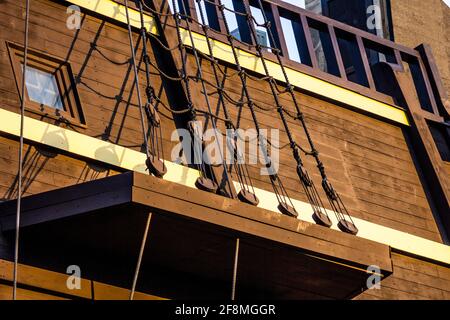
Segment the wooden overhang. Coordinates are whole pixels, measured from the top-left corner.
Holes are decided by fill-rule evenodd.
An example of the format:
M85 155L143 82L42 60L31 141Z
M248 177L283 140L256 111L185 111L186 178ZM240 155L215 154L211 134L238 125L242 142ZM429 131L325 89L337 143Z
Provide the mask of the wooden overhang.
M236 298L315 299L338 299L351 298L367 290L368 266L378 266L382 280L393 272L389 246L325 228L242 203L238 201L138 173L129 172L23 198L20 237L20 263L64 273L69 265L77 265L81 267L82 276L126 288L131 286L134 271L148 213L152 213L149 235L144 253L137 289L142 292L169 298L229 299L231 295L233 269L235 262L236 238L240 239L237 269ZM14 236L16 200L0 203L0 220L3 236L12 240Z

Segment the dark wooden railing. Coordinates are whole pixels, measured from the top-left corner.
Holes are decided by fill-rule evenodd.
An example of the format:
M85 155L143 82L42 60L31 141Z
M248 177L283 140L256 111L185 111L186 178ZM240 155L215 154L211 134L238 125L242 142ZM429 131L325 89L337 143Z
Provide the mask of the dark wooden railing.
M429 47L422 45L415 49L409 48L340 22L279 0L262 0L264 10L271 23L271 28L276 36L275 43L269 45L280 50L283 63L289 67L386 103L404 107L386 91L377 75L377 63L382 61L397 65L403 69L405 64L409 66L424 114L429 120L441 122L448 118L448 111L444 102L447 98ZM221 11L212 2L218 3L218 0L211 0L207 2L203 1L210 28L216 31L212 36L217 40L227 42L226 34ZM245 16L237 15L238 28L242 42L237 46L241 49L251 52L255 52L254 43L248 35L248 24ZM259 3L254 0L232 0L234 10L243 13L251 13L251 8L259 10ZM196 0L177 0L185 1L191 17L196 21L200 21L196 6ZM287 41L295 41L296 59L290 57ZM282 20L291 24L293 33L288 36L283 27ZM269 50L265 50L266 59L277 61L275 55ZM201 26L195 23L191 23L192 29L202 34Z

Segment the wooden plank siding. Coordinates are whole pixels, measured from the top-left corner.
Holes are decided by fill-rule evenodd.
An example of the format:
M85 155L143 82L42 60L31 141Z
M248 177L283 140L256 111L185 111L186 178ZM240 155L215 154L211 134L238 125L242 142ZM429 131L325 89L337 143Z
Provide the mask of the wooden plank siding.
M106 284L81 277L79 289L69 289L66 283L68 278L67 274L50 271L22 264L18 265L18 279L17 300L73 300L77 299L96 300L125 300L129 299L130 290L123 288ZM0 296L0 300L12 300L13 262L0 259ZM165 300L163 298L146 294L137 291L135 295L135 300Z
M301 93L296 93L303 108L307 122L327 169L331 181L342 195L351 212L358 217L432 240L441 241L438 231L403 135L401 128L354 112ZM97 38L96 43L100 51L113 61L124 62L130 55L126 30L89 16L84 19L82 27L74 42L75 33L65 27L65 7L45 0L34 0L31 8L32 12L31 18L30 47L61 58L68 57L75 75L82 71L82 80L98 93L93 92L82 85L77 85L87 122L87 128L80 132L92 136L105 138L105 129L110 126L109 141L140 150L141 133L135 91L131 95L132 104L128 107L125 102L118 104L112 98L120 94L127 100L130 95L134 76L127 64L119 65L108 62L96 51L90 51L92 42ZM1 29L0 102L4 108L17 112L19 101L6 48L5 40L21 43L23 35L22 3L7 1L2 4L0 24L5 27ZM284 146L288 142L280 121L267 83L248 79L250 93L257 104L270 111L258 110L258 118L262 128L280 128L280 145ZM295 165L290 149L287 147L280 151L281 163L280 175L291 196L302 200L306 199L299 189L298 178L290 173ZM165 159L169 159L174 142L170 142L170 135L175 126L168 111L162 108ZM241 85L237 75L225 81L226 90L234 99L239 100L241 96ZM249 169L255 179L255 186L271 191L268 178L258 176L259 167L254 166ZM306 139L298 123L289 118L288 120L297 141L306 147ZM62 186L53 182L54 170L43 171L35 181L57 186ZM245 106L241 116L241 128L254 128L249 111ZM318 185L321 181L314 162L309 156L304 162ZM152 79L152 85L162 93L161 100L168 102L161 78L155 75ZM207 81L214 82L210 63L204 60L202 66ZM280 100L290 112L294 112L292 103L285 94ZM237 120L238 108L228 103L233 120ZM217 106L217 96L211 96L211 104ZM18 164L9 158L11 168ZM195 66L194 58L190 56L189 63ZM228 74L234 73L234 69L227 69ZM207 106L196 106L205 111ZM10 185L6 184L2 188L9 189ZM123 81L128 71L128 80ZM210 93L214 89L207 85ZM15 171L7 169L9 175ZM152 62L155 56L150 52ZM7 157L15 156L14 152Z
M305 114L308 126L325 165L331 181L342 195L351 211L357 217L436 241L441 241L435 222L402 132L401 128L339 107L308 95L296 93ZM247 79L252 97L259 106L270 111L256 110L262 128L280 128L280 146L285 146L288 142L278 114L275 109L275 103L267 83ZM280 151L280 176L292 197L306 200L299 187L297 176L291 174L296 165L288 146ZM225 80L225 88L235 100L241 99L241 84L237 74ZM306 147L306 139L298 122L288 118L295 139ZM252 166L250 170L254 175L255 185L260 188L271 190L268 179L257 175L259 168ZM243 108L240 121L242 129L253 128L254 125L248 108ZM317 185L320 185L320 177L313 160L307 156L305 163ZM281 97L281 104L294 115L295 113L292 103L286 95ZM212 74L208 72L210 62L204 61L203 70L209 81L214 82ZM238 113L237 107L227 104L234 121L237 119ZM235 70L229 68L229 74L235 74Z
M398 253L392 253L394 274L383 281L380 290L369 290L356 297L357 300L376 300L380 299L387 300L450 300L450 270L448 268L403 255Z
M330 180L342 197L352 215L368 221L438 242L442 240L402 130L399 126L364 115L301 92L295 92L304 112L308 126L327 170ZM80 76L86 85L78 84L77 88L87 122L87 128L72 128L78 132L137 150L141 150L142 138L136 92L133 88L134 74L129 64L124 63L130 56L127 29L85 14L80 32L66 29L66 6L47 0L32 0L31 7L29 40L31 48L70 62L74 74ZM450 269L393 252L394 275L383 281L382 290L367 291L358 299L450 299ZM95 171L82 159L66 154L60 154L53 158L47 158L39 153L35 147L25 144L24 195L30 195L119 173L116 167L102 172ZM0 107L19 113L20 101L5 41L23 43L24 3L12 0L5 0L0 3ZM14 199L17 195L18 142L10 137L0 136L0 201ZM267 82L247 79L250 93L256 103L267 111L257 109L257 116L262 128L280 129L280 145L285 146L288 142ZM280 151L280 176L289 194L294 198L305 201L295 170L295 163L288 145ZM171 133L176 127L171 113L160 105L164 142L164 158L169 160L176 142L170 141ZM177 93L166 90L165 82L152 67L152 85L164 103L170 105L168 97ZM225 89L234 100L242 99L242 86L237 74L225 80ZM249 169L256 187L272 191L268 177L258 175L261 165L251 165ZM287 118L296 141L307 148L305 135L296 121ZM315 162L309 156L304 162L318 188L321 181ZM255 128L246 105L241 112L240 128ZM209 62L203 59L202 66L205 79L215 82ZM288 95L280 95L282 105L294 115L294 107ZM232 119L237 122L239 108L227 102ZM18 296L25 298L39 298L22 288ZM7 296L8 285L0 284L0 299ZM156 64L154 51L156 47L153 42L149 47L150 59ZM96 50L90 50L94 40L98 49L112 61L107 60ZM230 75L237 71L231 66L220 65ZM145 98L144 73L141 73L141 92ZM211 105L216 109L218 100L216 95L211 95ZM130 102L118 102L114 99L118 94ZM194 56L188 56L188 63L195 67ZM27 116L39 119L37 115L27 112ZM196 107L206 111L206 104ZM213 87L206 85L210 93L214 91ZM219 109L217 115L223 117L223 112ZM171 105L172 108L185 108L181 106ZM141 57L139 45L137 57ZM225 129L219 120L219 128ZM326 199L320 187L319 193ZM446 168L450 175L450 164ZM139 38L135 32L134 41ZM2 254L0 236L0 255Z

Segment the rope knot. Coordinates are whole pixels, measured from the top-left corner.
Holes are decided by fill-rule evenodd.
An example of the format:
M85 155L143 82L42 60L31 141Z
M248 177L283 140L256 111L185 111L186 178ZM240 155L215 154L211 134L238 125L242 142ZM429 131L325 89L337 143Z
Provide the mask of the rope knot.
M152 100L155 95L155 92L153 87L151 86L147 86L146 89L146 93L150 100Z
M290 145L290 146L293 151L294 159L298 162L296 163L302 164L302 160L301 159L299 150L298 146L295 142L291 142Z
M338 198L337 194L333 187L327 179L328 178L324 178L322 181L322 186L327 195L331 200L336 201Z
M313 183L308 173L304 167L300 162L299 165L297 167L297 172L300 179L303 182L305 186L310 187L314 184Z
M150 62L150 57L146 52L143 56L143 59L144 63L149 64Z

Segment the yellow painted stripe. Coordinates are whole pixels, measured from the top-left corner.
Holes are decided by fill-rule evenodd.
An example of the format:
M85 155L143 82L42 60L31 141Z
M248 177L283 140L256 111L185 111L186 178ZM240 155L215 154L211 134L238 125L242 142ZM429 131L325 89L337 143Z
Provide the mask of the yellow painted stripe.
M449 246L400 231L372 223L355 217L354 221L359 230L358 237L370 240L387 245L394 249L450 265L450 246ZM275 194L261 189L255 188L255 192L260 201L258 207L268 210L278 212L278 201ZM299 220L315 223L312 217L313 212L310 204L296 199L292 199L295 209L300 213ZM339 230L337 226L338 222L333 211L327 210L327 211L333 223L332 229ZM235 189L239 192L240 188L239 183L234 182Z
M125 6L110 0L70 0L69 2L73 4L96 13L123 23L127 23L126 12ZM154 34L158 34L157 25L156 27L155 21L152 16L144 15L144 24L147 30ZM140 13L133 9L129 8L129 16L131 25L137 28L141 28Z
M31 118L25 116L24 129L24 137L26 140L46 145L90 159L95 160L128 170L148 174L145 163L146 159L146 154L85 135ZM185 185L190 187L195 188L195 182L199 175L198 171L167 161L166 160L167 173L164 177L165 180ZM0 131L18 137L20 134L20 115L0 108Z
M290 68L286 68L291 84L299 88L352 107L362 111L394 122L400 124L409 126L408 118L404 110L362 95L358 93L341 87ZM121 22L126 22L124 7L110 0L71 0L69 1L79 6L102 15L109 17ZM260 74L265 74L262 64L261 59L255 55L242 50L238 50L238 54L241 65L245 68ZM222 42L216 40L212 40L213 54L215 58L229 63L234 64L234 57L231 50L231 46ZM195 47L200 51L206 54L209 54L206 37L195 32L193 35ZM280 81L284 81L285 79L280 65L271 61L267 61L269 72L274 78ZM148 29L152 32L156 34L157 30L153 17L145 14L145 20L149 25ZM132 25L136 27L140 27L139 13L134 10L130 10L130 15L132 18ZM192 46L189 35L187 30L182 29L182 40L185 45Z
M408 119L404 110L398 108L367 97L357 93L295 70L289 68L285 68L291 84L299 88L345 104L366 112L385 118L404 125L409 125ZM245 68L261 74L265 74L261 59L255 55L242 50L238 50L239 62ZM213 56L218 59L234 64L235 61L230 46L224 43L212 39ZM267 65L270 75L276 79L281 81L285 80L281 66L274 62L267 60ZM195 48L208 55L209 53L206 37L195 32L193 36ZM183 43L189 46L192 46L189 35L188 30L182 30Z
M31 118L25 116L24 129L24 138L28 141L43 144L74 154L125 169L142 173L147 173L145 163L146 158L145 154L66 129ZM393 229L382 226L360 219L354 218L355 222L359 230L358 236L370 240L388 245L395 249L450 265L450 246L448 246ZM199 171L166 161L168 171L163 180L165 180L195 188L195 182L199 175ZM20 131L20 115L0 108L0 132L19 137ZM255 188L256 194L260 201L258 207L279 213L276 195L271 192ZM292 198L295 209L300 213L300 219L314 224L311 206L307 203ZM329 212L330 217L333 221L333 228L337 230L337 221L333 212ZM236 191L240 190L239 183L233 181Z

